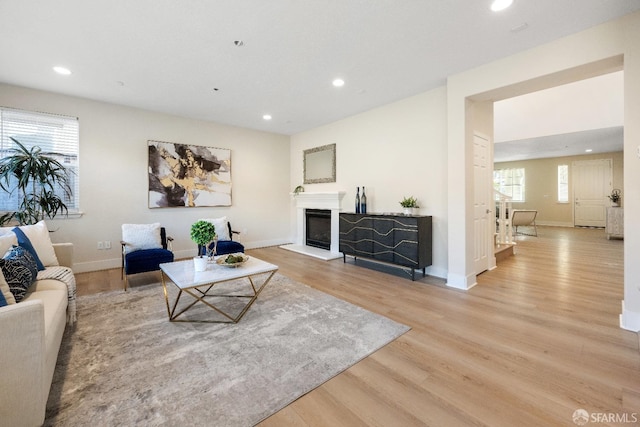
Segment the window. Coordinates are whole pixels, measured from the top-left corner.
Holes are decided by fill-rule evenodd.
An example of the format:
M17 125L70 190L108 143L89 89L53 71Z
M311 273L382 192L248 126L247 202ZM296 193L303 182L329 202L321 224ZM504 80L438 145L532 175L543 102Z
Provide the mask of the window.
M494 188L501 193L511 197L514 202L525 202L525 168L514 168L512 169L504 169L494 170Z
M39 146L43 152L54 153L54 157L71 171L69 178L72 193L71 197L65 197L64 191L57 192L67 206L70 214L79 212L79 176L78 172L79 136L79 125L77 117L72 117L0 107L0 158L5 157L9 149L17 148L16 144L9 138L13 137L28 149L34 146ZM20 201L17 192L10 194L0 190L0 211L17 211Z
M558 202L565 203L569 203L568 178L568 165L558 165Z

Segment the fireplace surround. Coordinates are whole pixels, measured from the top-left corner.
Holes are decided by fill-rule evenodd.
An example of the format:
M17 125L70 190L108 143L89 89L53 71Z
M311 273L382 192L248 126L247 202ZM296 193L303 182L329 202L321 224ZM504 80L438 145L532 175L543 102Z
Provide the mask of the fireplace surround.
M335 191L331 192L303 192L293 195L296 207L296 236L293 244L285 245L281 246L282 248L307 255L327 260L341 258L342 256L339 250L339 214L341 201L345 193L344 191ZM327 250L307 245L305 240L306 232L306 218L305 211L309 209L330 210L331 235L329 249Z

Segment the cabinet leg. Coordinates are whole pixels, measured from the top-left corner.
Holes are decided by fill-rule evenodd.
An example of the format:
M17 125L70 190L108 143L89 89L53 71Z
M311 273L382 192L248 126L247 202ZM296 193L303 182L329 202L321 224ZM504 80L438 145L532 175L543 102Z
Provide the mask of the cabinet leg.
M412 275L412 281L415 281L415 269L413 268L411 269Z

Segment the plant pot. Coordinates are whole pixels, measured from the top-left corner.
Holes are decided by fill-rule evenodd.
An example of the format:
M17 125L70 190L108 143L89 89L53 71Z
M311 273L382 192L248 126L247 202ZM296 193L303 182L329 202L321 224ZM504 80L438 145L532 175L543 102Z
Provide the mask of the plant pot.
M194 268L196 272L201 272L206 270L207 269L208 259L207 257L195 257L193 258L194 264Z
M416 209L412 207L403 207L403 214L406 215L414 215Z

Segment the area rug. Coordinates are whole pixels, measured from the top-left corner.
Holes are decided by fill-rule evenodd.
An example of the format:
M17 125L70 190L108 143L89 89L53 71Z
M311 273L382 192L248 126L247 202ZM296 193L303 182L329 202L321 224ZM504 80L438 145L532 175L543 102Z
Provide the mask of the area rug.
M169 322L161 284L148 285L124 291L114 291L78 298L78 318L76 326L65 331L47 407L45 426L184 425L232 426L251 426L261 421L408 331L408 327L316 290L276 273L258 299L237 324L186 323ZM206 310L194 311L194 316L216 315L213 311L203 306ZM170 283L171 298L176 295Z

